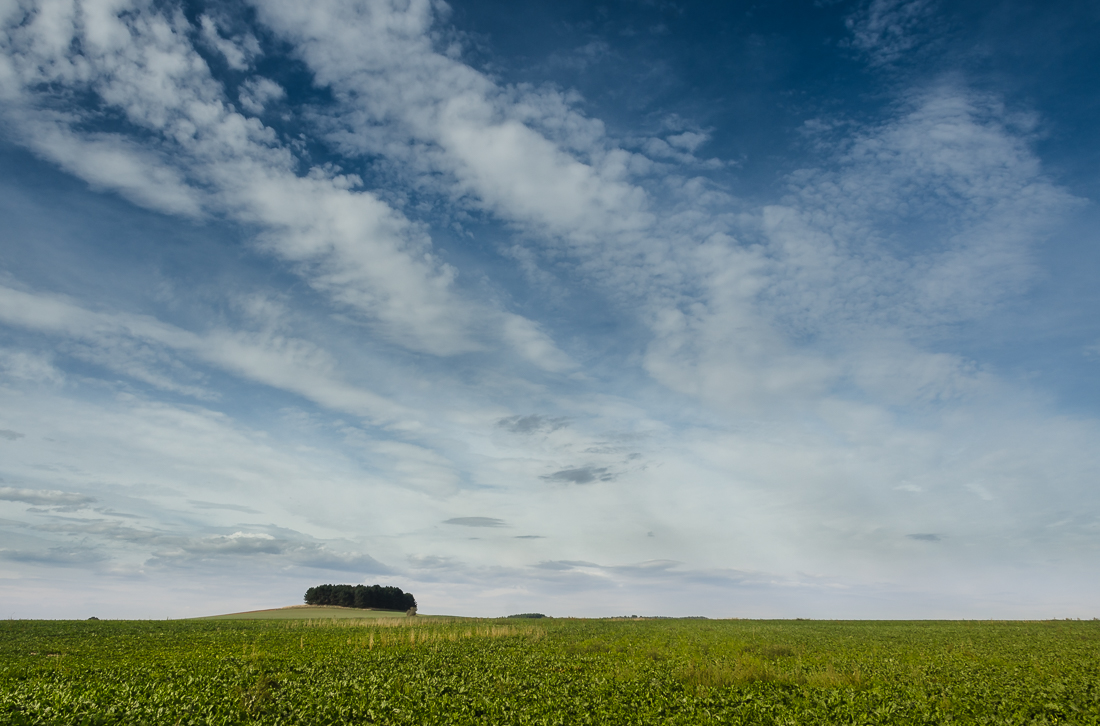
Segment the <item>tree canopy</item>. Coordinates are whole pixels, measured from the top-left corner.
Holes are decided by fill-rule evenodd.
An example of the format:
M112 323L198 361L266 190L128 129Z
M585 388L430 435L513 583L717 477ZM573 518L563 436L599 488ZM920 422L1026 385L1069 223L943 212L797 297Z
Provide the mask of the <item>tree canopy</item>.
M370 586L360 585L340 585L327 584L309 588L304 595L305 603L311 605L324 605L368 609L400 610L405 611L418 605L412 593L405 593L399 587L374 585Z

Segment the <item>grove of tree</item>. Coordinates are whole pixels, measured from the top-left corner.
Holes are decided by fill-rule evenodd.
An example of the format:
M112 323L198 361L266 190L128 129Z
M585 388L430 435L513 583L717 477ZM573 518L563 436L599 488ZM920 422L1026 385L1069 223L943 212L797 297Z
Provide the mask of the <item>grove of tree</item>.
M339 585L327 584L308 588L303 599L307 605L323 605L367 609L399 610L405 611L417 606L413 593L405 593L400 588L391 586Z

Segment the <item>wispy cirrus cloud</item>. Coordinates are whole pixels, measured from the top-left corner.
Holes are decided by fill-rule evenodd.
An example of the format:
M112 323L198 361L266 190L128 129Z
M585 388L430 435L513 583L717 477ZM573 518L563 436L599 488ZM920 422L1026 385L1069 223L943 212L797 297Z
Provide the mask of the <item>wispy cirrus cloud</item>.
M212 398L207 388L178 382L181 373L185 380L200 377L179 360L181 356L194 356L196 360L277 388L285 388L328 405L375 420L395 419L404 413L402 407L370 391L350 385L340 379L329 356L311 342L289 338L271 330L248 333L241 331L219 330L198 334L162 322L150 316L88 310L64 297L31 293L0 286L0 320L8 324L80 342L73 354L164 390L188 394L200 399Z
M190 40L194 28L179 14L164 12L137 0L124 7L95 1L57 11L35 8L10 14L0 44L3 49L2 93L7 100L6 122L31 149L93 184L122 193L138 203L160 211L194 217L223 215L260 229L258 244L294 266L306 281L335 304L364 317L389 339L416 350L443 356L475 351L503 338L520 355L553 371L566 369L572 364L536 323L466 298L454 286L456 270L434 256L426 231L369 191L356 191L361 179L321 165L299 175L300 159L256 118L239 114ZM232 68L247 70L252 55L218 34L214 20L201 16L202 37L226 56ZM47 87L92 94L93 106L56 113ZM102 113L120 113L131 133L89 132L82 125ZM261 106L279 93L261 77L245 88L251 106Z
M664 384L705 397L716 387L735 396L820 395L884 354L911 361L914 327L976 319L1033 278L1030 247L1079 201L1043 177L1027 144L1026 120L1007 113L995 100L956 84L911 93L887 122L857 128L816 167L791 174L789 199L737 217L717 210L738 204L716 190L699 196L699 181L680 176L681 190L659 204L651 195L652 159L627 151L552 90L521 96L434 47L429 31L436 19L429 3L352 5L335 0L308 18L289 4L266 4L259 12L266 23L296 45L320 83L332 90L338 102L319 121L346 154L380 154L445 197L472 204L522 226L551 251L563 244L613 296L639 305L653 337L646 368ZM861 44L894 54L934 8L930 3L873 3L852 27ZM845 337L872 325L876 336L900 341L867 353L849 349L845 360L808 349L800 340ZM961 359L950 366L930 362L924 369L943 373L943 388L959 388L969 363ZM694 364L680 376L675 361L695 358L738 371L730 376ZM540 131L551 126L577 129L568 141ZM678 143L694 149L705 136L681 136ZM369 44L343 29L357 27L373 39Z
M872 64L881 66L893 63L920 48L939 28L936 0L870 0L848 17L846 24L852 34L850 42L853 47L867 54Z

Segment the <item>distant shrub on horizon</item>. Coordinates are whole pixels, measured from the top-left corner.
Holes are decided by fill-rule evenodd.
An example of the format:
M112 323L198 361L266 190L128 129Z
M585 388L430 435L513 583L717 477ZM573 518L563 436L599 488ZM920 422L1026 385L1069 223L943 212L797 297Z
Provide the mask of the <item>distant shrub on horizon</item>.
M532 619L546 618L550 617L541 613L521 613L507 616L507 618L521 618Z

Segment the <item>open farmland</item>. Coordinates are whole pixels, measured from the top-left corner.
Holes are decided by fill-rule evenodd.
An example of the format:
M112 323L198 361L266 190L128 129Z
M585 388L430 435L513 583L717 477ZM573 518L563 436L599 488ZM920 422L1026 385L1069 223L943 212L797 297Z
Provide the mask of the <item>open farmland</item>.
M0 724L335 724L358 723L399 724L1013 724L1100 724L1100 622L871 622L639 620L479 620L394 618L390 619L134 621L67 622L11 621L0 623Z

